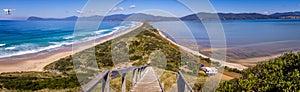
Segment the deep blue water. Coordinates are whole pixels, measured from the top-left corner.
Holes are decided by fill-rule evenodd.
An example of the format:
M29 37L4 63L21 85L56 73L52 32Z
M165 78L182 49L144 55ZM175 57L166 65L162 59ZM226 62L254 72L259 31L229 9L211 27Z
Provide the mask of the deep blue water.
M231 55L231 57L240 58L250 58L254 57L267 56L277 54L288 51L300 51L300 20L233 20L227 21L221 21L223 27L226 39L227 47L228 51L228 55ZM176 21L172 21L170 22L153 22L152 24L166 33L170 35L180 44L188 46L188 44L192 44L199 45L200 49L210 48L210 43L207 31L201 22L202 21L182 21L184 22ZM211 23L217 23L214 21L208 21Z
M120 29L127 29L137 25L137 22L123 22L125 23L119 22L102 22L101 26L96 30L91 30L88 25L86 27L76 30L84 33L76 36L76 39L73 35L76 22L74 21L6 21L2 20L0 23L0 58L8 57L27 54L31 53L35 53L43 51L52 51L65 46L71 45L76 42L82 42L91 40L113 34L113 33L118 32L123 30ZM74 38L76 41L73 41ZM85 23L88 24L90 23Z

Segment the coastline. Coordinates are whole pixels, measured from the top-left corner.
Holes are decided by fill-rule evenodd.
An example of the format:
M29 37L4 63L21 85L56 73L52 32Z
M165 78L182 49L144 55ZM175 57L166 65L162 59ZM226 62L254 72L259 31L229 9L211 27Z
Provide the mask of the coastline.
M0 73L8 72L12 72L31 71L44 71L43 68L47 65L60 59L71 55L73 54L89 48L93 47L97 45L113 39L128 33L142 26L145 23L140 23L140 24L123 32L122 32L108 36L109 37L103 37L106 39L102 39L96 42L91 43L89 42L88 41L89 45L87 45L79 46L79 48L67 49L63 49L56 51L54 51L50 53L29 59L18 60L12 61L14 62L6 61L7 60L11 60L8 58L5 60L1 60L0 65ZM69 47L72 48L72 46ZM78 47L77 45L76 47Z
M169 41L173 44L179 47L184 50L189 52L195 55L200 56L206 58L210 58L212 61L217 62L221 62L219 63L223 66L228 66L230 68L235 68L239 70L242 70L247 68L250 67L256 66L258 63L268 61L281 56L285 53L290 52L288 51L281 53L274 53L267 56L253 57L248 58L244 59L234 59L227 56L226 61L216 59L209 57L209 54L204 52L208 52L216 50L224 50L224 48L207 48L203 49L198 52L190 49L175 42L170 39L160 31L159 30L159 34L163 36L165 39ZM293 51L293 53L297 53L300 52L300 51L296 50L298 51ZM225 50L227 50L226 47ZM227 54L228 56L228 51Z
M283 55L286 53L290 52L288 51L283 53L277 54L275 54L268 56L257 57L244 59L239 60L235 60L234 62L245 66L254 66L258 63L268 61L274 59ZM291 53L295 53L296 54L300 52L300 51L294 51Z
M46 54L36 56L32 58L26 59L14 60L9 58L7 59L0 59L0 73L7 72L11 72L32 71L44 71L43 68L53 62L65 57L69 56L73 54L92 47L96 45L100 44L113 39L120 36L132 31L142 26L143 24L144 23L140 23L140 24L136 26L125 31L110 35L106 37L106 36L100 39L96 39L95 42L85 42L89 44L90 45L82 45L78 47L80 48L74 48L76 49L72 50L72 46L68 46L68 49L63 49L52 51ZM170 39L165 35L158 29L159 35L160 35L165 39L172 43L174 45L185 51L193 54L197 56L200 56L204 58L209 58L213 61L215 62L219 62L223 66L227 66L231 68L235 68L239 70L242 70L255 65L260 62L266 61L277 57L282 55L283 54L279 54L268 56L258 57L245 59L235 60L232 62L226 62L209 57L209 55L203 54L200 52L195 51L190 49L175 42ZM216 49L211 49L212 50L218 50ZM36 55L36 53L31 55ZM210 50L210 49L206 49L206 50ZM28 55L23 55L26 56Z
M215 58L210 58L210 57L200 53L200 52L195 51L188 48L180 45L168 38L167 39L167 35L166 37L158 28L159 31L158 31L161 36L165 38L165 39L169 41L173 44L177 46L183 50L191 53L195 55L200 56L204 58L209 58L213 61L215 62L219 62L223 65L221 66L227 66L231 68L235 68L239 70L242 70L247 68L249 68L241 64L235 63L223 62L225 61L214 59Z

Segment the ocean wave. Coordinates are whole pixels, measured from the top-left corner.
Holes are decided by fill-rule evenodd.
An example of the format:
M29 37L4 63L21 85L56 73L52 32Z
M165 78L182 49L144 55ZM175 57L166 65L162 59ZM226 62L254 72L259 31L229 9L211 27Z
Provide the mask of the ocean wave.
M72 36L65 36L64 39L70 39L74 38L73 34Z
M17 48L15 47L9 47L5 48L5 50L12 50Z
M105 29L103 30L96 31L93 33L98 34L103 34L105 32L111 31L109 29Z
M78 44L78 43L90 41L111 35L112 35L117 32L127 30L135 26L133 26L133 25L137 26L137 22L136 24L125 25L117 26L109 29L105 29L96 31L95 30L92 34L81 36L80 37L71 35L67 36L64 37L65 41L59 42L47 42L49 43L47 46L39 44L33 44L35 43L29 44L17 45L9 47L2 49L0 49L1 52L3 51L4 53L0 53L0 58L4 58L8 57L24 55L29 54L41 52L46 51L52 51L62 47L67 46L74 44ZM79 40L70 41L66 41L69 39L73 38L78 39ZM3 46L7 45L5 44L0 44L0 47Z
M72 45L74 43L72 42L68 42L64 41L66 42L49 42L50 44L55 45L59 45L63 46L68 45Z
M4 53L1 55L0 53L0 58L4 58L9 57L16 56L29 54L36 53L49 50L53 50L63 46L72 45L72 42L50 42L49 43L54 45L50 45L46 47L38 47L34 45L29 46L30 45L25 44L27 45L19 45L19 47L8 47L4 49L7 50L17 50L19 51L13 52ZM27 49L26 46L28 46L28 47Z
M96 34L96 35L88 37L86 37L79 40L81 41L75 41L75 43L85 42L90 41L104 37L112 35L120 31L128 30L128 29L132 28L132 25L127 25L129 26L123 25L121 26L117 26L110 29L106 29L95 31L94 34ZM137 26L136 24L135 26Z
M7 45L5 44L0 44L0 47Z
M90 37L92 36L88 37L86 37L84 38L79 41L75 41L76 43L85 42L86 42L98 39L104 37L112 35L117 31L111 31L111 32L104 34L99 34L95 36Z

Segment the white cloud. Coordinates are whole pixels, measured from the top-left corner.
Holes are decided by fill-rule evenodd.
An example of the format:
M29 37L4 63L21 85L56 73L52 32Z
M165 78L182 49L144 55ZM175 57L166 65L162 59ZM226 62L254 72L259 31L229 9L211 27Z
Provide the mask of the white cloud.
M126 9L122 7L119 7L119 11L120 10L122 11Z
M136 5L130 5L129 8L132 9L136 8Z
M265 15L269 15L270 13L271 12L266 11L262 13Z
M80 15L92 15L96 14L96 11L92 10L87 10L81 11L83 10L76 10L76 13Z
M80 14L84 13L82 11L78 10L76 10L76 13Z
M123 11L126 9L122 7L115 7L111 9L110 12Z

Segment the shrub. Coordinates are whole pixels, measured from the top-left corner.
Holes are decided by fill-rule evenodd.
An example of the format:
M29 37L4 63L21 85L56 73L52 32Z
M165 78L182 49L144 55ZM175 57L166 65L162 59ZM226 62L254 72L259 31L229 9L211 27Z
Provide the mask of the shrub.
M243 77L244 78L238 79L234 79L229 81L223 82L217 90L217 91L221 92L226 91L232 91L236 92L245 91L256 91L254 92L261 91L271 91L269 92L276 91L299 91L300 89L300 74L299 70L300 64L300 53L296 54L292 53L286 53L286 54L273 60L268 61L263 63L261 63L256 66L242 71Z

